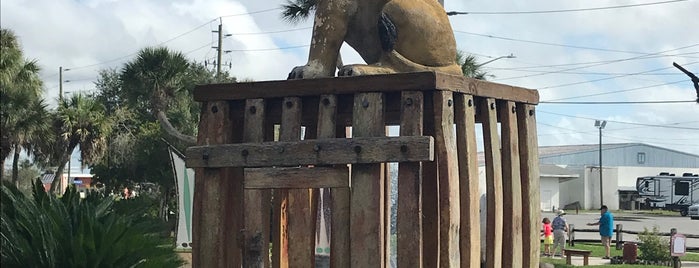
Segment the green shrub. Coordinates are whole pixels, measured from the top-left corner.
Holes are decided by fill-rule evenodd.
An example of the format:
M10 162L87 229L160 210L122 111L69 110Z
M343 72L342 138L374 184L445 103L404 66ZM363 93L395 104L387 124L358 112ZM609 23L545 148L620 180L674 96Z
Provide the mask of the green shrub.
M654 226L652 230L649 231L648 229L644 227L644 232L639 233L638 237L641 243L638 247L640 251L640 259L651 261L670 261L670 251L669 253L670 244L669 239L660 236L659 231L657 226Z
M113 198L90 194L82 200L74 188L69 188L61 198L45 193L40 183L35 183L32 197L27 197L11 185L3 185L1 192L1 219L0 226L1 260L4 267L178 267L183 263L174 251L174 242L158 233L160 228L154 221L147 220L137 214L115 212Z

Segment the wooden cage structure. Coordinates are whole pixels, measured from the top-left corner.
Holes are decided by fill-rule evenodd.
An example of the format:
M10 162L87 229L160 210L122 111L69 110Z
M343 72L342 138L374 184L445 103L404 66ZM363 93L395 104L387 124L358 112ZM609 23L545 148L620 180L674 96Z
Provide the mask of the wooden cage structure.
M329 188L332 198L330 267L389 267L390 182L387 178L386 163L398 161L397 240L397 267L480 267L482 261L489 267L539 267L539 227L540 215L538 162L535 108L539 98L537 91L433 72L388 75L204 85L195 89L194 98L202 104L197 146L191 147L186 152L186 164L196 171L193 224L193 267L314 267L315 236L318 188ZM482 147L485 161L487 214L484 243L481 239L478 145L476 127L482 128ZM387 126L399 126L399 136L387 136Z

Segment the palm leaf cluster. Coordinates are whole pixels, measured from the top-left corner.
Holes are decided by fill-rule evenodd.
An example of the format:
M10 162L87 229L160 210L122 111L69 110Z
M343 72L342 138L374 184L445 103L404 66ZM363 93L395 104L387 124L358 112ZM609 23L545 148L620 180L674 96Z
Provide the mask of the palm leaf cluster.
M93 193L83 200L72 186L61 198L45 192L39 181L35 184L32 198L25 196L12 185L2 185L1 220L0 224L2 253L1 258L4 267L178 267L183 263L173 251L174 247L173 242L162 236L157 230L162 229L156 222L145 218L142 210L132 204L115 205L116 201L110 197L102 197Z
M289 0L286 4L282 5L282 18L287 21L291 23L297 23L306 19L310 16L315 9L317 4L317 0Z

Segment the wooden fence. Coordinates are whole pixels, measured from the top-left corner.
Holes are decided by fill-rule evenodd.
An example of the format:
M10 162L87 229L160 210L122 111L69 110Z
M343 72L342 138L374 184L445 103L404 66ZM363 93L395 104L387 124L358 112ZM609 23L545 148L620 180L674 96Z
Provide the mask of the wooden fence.
M196 169L193 223L193 266L201 267L313 267L318 188L331 188L331 267L388 267L390 183L384 172L387 162L398 162L397 239L398 267L479 267L484 260L486 267L539 267L539 182L535 106L539 102L536 91L455 76L427 72L389 75L207 85L196 87L193 97L202 104L197 146L186 151L187 166ZM483 131L487 194L486 249L481 256L479 181L476 130L479 126ZM400 137L386 137L386 126L400 126Z
M630 241L624 239L624 234L638 235L642 233L638 231L624 230L622 224L616 224L616 227L614 231L614 237L612 241L615 245L616 249L622 249L625 242L629 242L640 243L640 241ZM574 246L576 242L600 242L600 239L577 239L575 236L576 232L589 233L599 233L599 229L585 229L575 228L572 223L569 227L571 231L568 234L568 243L570 246ZM682 234L688 239L699 239L699 235L691 234ZM687 251L699 252L699 247L691 247L687 246ZM663 236L668 238L672 236L672 232L668 232L666 233L658 233L658 235ZM677 231L681 234L681 229Z

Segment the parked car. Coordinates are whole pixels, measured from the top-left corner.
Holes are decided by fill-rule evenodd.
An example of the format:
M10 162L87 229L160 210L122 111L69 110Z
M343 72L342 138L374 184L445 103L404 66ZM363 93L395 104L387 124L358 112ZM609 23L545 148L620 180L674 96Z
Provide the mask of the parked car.
M687 215L693 220L699 220L699 203L695 203L697 204L694 204L688 208L688 212Z

